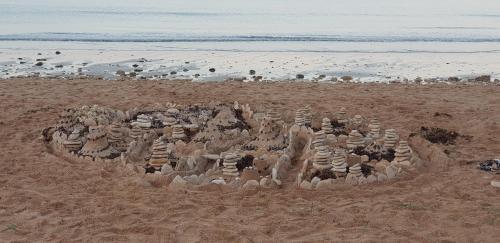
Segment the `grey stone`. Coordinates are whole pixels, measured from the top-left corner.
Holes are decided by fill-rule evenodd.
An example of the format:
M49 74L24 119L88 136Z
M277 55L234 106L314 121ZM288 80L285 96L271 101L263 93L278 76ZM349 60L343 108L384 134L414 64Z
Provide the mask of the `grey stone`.
M312 184L309 182L305 180L300 184L300 187L301 189L310 190L312 189Z
M377 182L377 177L374 175L369 175L367 178L367 183L372 183Z
M181 176L177 175L169 185L169 189L175 189L173 190L181 189L185 189L187 185L187 181L182 178Z
M317 183L316 188L318 190L331 189L333 186L333 180L331 179L325 179L327 180L323 180Z
M388 180L388 178L385 174L381 173L379 174L378 174L377 179L380 183L381 182Z
M316 187L316 185L322 180L318 177L314 177L311 181L312 187Z
M386 172L388 179L392 179L396 177L397 176L398 168L397 168L393 166L390 166L386 167Z
M244 184L242 188L245 189L254 189L259 188L260 185L258 181L254 180L250 180L248 181Z

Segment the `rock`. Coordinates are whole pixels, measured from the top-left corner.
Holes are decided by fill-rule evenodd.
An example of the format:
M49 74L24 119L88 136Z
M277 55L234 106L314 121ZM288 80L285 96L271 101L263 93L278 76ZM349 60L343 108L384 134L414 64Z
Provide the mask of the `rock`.
M360 176L362 177L359 177L358 182L359 185L367 184L368 183L367 178L363 177L365 176Z
M398 168L397 168L393 166L390 166L386 167L386 172L388 179L392 179L396 177L398 172Z
M353 77L351 76L343 76L340 78L344 81L349 81L353 80Z
M322 180L318 177L314 177L311 181L312 187L316 187L316 185Z
M369 161L369 157L366 155L362 155L361 158L361 162L364 163L368 162Z
M181 189L185 189L187 186L187 181L182 178L181 176L177 175L169 185L169 189L177 190Z
M212 73L216 71L216 69L215 68L211 68L210 67L209 72L213 72Z
M492 180L490 184L494 187L500 188L500 181L498 181Z
M302 74L297 74L296 77L296 79L304 79L305 76Z
M357 164L361 164L362 158L361 160L361 156L354 154L348 154L346 160L348 165L351 166Z
M245 189L255 189L259 188L260 185L258 181L256 180L250 180L248 181L244 184L242 188Z
M60 55L62 53L60 51L56 51L55 53L56 55Z
M259 180L259 174L256 169L251 169L245 168L242 173L240 177L242 182L245 183L250 180Z
M378 179L377 178L375 175L369 175L367 178L367 183L372 183L377 182Z
M256 71L254 70L250 70L249 73L249 75L255 75L256 73Z
M188 176L184 177L184 180L191 184L196 185L198 185L200 181L199 180L198 176L196 175L190 175L192 176Z
M220 185L225 185L226 183L224 179L218 178L220 179L215 179L211 181L210 182L210 183Z
M43 62L38 62L34 65L37 66L42 66L43 64Z
M116 75L121 76L126 76L126 72L122 70L117 70L116 73Z
M331 179L325 179L327 180L322 180L317 183L315 188L318 190L320 190L331 189L333 186L333 180Z
M346 177L345 182L348 184L353 185L357 185L359 180L360 179L352 174L348 174Z
M302 189L309 190L313 189L312 188L312 184L309 182L305 180L303 181L302 182L299 187Z
M169 174L174 171L173 170L173 169L170 164L164 164L161 168L161 174L165 174L163 175Z
M491 76L489 75L481 75L483 76L476 77L474 80L477 82L490 82L491 80Z
M379 174L378 174L377 179L380 183L381 182L388 180L388 178L385 174L381 173Z

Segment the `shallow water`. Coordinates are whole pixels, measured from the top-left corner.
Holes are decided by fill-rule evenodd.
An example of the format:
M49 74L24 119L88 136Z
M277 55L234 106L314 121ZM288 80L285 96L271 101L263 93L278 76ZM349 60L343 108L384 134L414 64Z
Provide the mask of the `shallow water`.
M327 72L337 75L347 73L378 78L388 76L394 77L431 76L490 74L495 75L499 71L497 57L500 50L500 2L491 0L481 1L464 0L458 1L439 0L407 1L385 0L378 1L362 0L347 1L333 0L282 0L268 1L212 0L198 1L192 0L176 1L145 0L140 2L127 0L114 3L92 0L88 1L62 0L35 1L30 0L2 0L0 7L0 62L5 63L21 55L36 59L36 53L40 52L47 56L55 49L79 53L60 61L78 64L84 61L91 63L103 63L107 58L92 53L107 52L113 62L123 61L119 57L127 56L121 52L133 52L129 58L153 58L160 54L170 56L180 65L196 51L200 55L199 60L208 64L197 66L202 71L209 66L216 66L220 69L232 69L220 65L239 66L230 57L237 56L249 60L248 67L235 68L229 73L217 73L221 76L246 74L249 68L262 69L261 74L271 79L293 77L297 72L310 73L315 75ZM254 56L266 56L275 60L294 63L293 69L277 71L273 67L252 62ZM359 70L348 65L353 62L370 66L377 65L376 69ZM22 73L4 65L2 77ZM384 68L400 62L411 67L412 72L401 67L389 69ZM343 67L340 71L335 69L327 70L333 63L325 63L334 59ZM313 60L321 59L321 55L327 56L324 65L313 65ZM205 58L204 52L214 53L224 60ZM296 57L301 61L285 60L290 56ZM436 67L435 58L445 61ZM429 70L428 65L433 65L435 70ZM444 65L455 65L452 69Z

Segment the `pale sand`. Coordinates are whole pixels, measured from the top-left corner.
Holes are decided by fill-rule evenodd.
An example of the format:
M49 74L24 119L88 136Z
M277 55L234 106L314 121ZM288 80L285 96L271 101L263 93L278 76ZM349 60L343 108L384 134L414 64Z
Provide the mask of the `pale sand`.
M500 86L486 85L378 85L374 84L354 85L334 85L306 83L205 83L145 81L53 80L0 80L0 242L33 242L39 241L58 242L129 242L200 242L225 241L229 242L330 241L459 241L498 242L498 229L500 225L500 190L489 185L493 175L480 171L469 161L491 159L500 156ZM341 106L347 107L349 115L378 116L384 125L395 127L404 137L424 126L434 126L454 130L462 134L473 136L472 140L459 139L457 145L445 147L455 161L446 172L427 170L409 178L383 184L341 188L330 192L306 191L290 188L247 194L240 192L174 192L137 183L136 179L92 163L71 163L47 153L39 138L42 129L55 123L58 115L63 108L93 104L106 105L123 109L157 102L200 103L212 101L248 103L258 106L274 100L292 111L309 103L319 121L320 113L337 111ZM435 112L451 114L452 118L434 116Z

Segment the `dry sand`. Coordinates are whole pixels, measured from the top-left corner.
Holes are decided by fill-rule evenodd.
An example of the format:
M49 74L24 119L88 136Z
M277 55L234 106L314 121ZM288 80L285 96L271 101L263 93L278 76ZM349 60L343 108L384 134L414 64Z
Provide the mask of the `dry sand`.
M202 83L149 81L53 80L17 80L0 80L0 242L221 242L269 242L292 241L305 242L356 241L441 241L498 242L500 221L500 189L488 185L495 176L478 170L472 161L490 159L500 156L500 86L486 85L426 85L339 84L335 85L304 83ZM253 193L233 192L175 192L148 186L122 172L93 163L77 163L66 161L46 152L39 138L42 129L55 123L62 108L92 104L106 105L123 109L156 102L199 103L213 101L231 102L236 100L258 106L274 100L290 111L309 103L319 119L324 112L335 112L342 106L348 107L349 116L357 113L369 116L377 115L383 124L398 129L404 137L424 126L434 126L454 130L462 134L473 136L472 140L459 139L456 145L445 146L454 162L446 171L427 170L408 178L382 184L340 188L329 192L306 191L290 188ZM435 116L435 112L446 113L453 117Z

